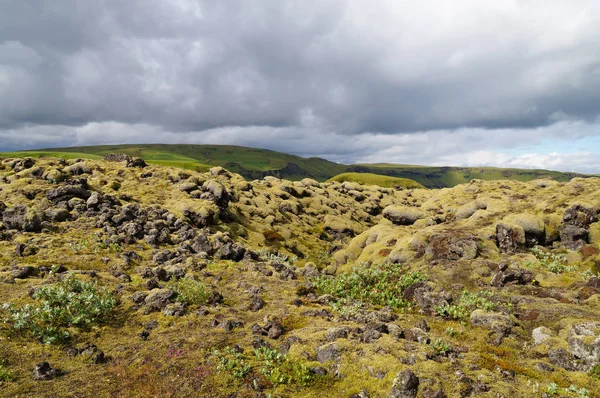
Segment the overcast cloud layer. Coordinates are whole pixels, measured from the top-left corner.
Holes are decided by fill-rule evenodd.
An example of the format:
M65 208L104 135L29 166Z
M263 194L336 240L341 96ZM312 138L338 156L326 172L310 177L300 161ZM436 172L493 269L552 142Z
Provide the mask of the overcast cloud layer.
M112 0L0 0L0 148L5 150L74 145L135 142L190 143L224 143L261 147L344 162L386 162L449 165L493 165L511 167L534 167L600 173L600 1L524 0L385 1L311 0L286 1Z

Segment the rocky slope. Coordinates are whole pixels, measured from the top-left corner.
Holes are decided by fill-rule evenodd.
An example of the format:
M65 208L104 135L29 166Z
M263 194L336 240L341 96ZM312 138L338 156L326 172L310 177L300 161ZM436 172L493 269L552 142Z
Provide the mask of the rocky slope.
M147 165L140 159L114 155L109 161L42 159L4 159L0 164L0 304L0 396L71 397L199 396L206 397L476 397L598 396L600 389L600 282L597 275L600 260L599 179L574 179L564 184L547 179L528 182L474 180L454 188L399 190L349 183L322 183L309 179L293 182L270 177L250 182L218 166L205 174Z

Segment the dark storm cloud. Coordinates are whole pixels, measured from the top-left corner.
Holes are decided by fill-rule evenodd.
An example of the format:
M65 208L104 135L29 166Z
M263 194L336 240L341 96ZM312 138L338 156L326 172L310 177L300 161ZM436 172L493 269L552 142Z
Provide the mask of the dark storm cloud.
M22 123L79 125L93 120L156 124L172 130L192 131L222 126L247 125L287 126L300 124L302 112L311 111L325 126L343 133L412 131L467 126L491 127L532 126L548 124L553 113L561 111L575 118L593 118L599 113L600 95L599 58L589 59L591 54L600 54L600 44L584 32L581 50L552 46L538 55L534 47L544 34L527 32L528 23L517 23L511 12L499 13L496 23L504 18L512 32L500 32L485 26L486 17L470 19L458 11L458 25L433 37L437 44L428 43L430 32L419 33L419 29L439 30L440 18L424 16L403 3L326 2L149 1L26 1L0 2L0 35L3 59L18 51L29 53L2 68L8 82L4 87L0 122L5 126ZM552 77L569 79L531 88L522 72L552 73L553 62L572 62L568 75L559 69ZM422 17L422 20L393 19L385 13ZM478 37L466 37L453 31L461 28ZM526 17L536 9L525 7L517 13ZM460 20L477 25L460 27Z
M600 7L597 1L477 1L473 0L413 2L403 1L284 1L111 0L95 1L67 0L0 0L0 133L4 149L68 143L77 144L112 142L232 142L307 154L327 154L336 159L356 159L387 146L378 139L378 148L367 143L375 136L388 138L408 133L421 137L432 136L431 132L473 128L474 134L454 134L470 141L458 143L474 150L490 144L489 136L504 135L504 148L540 135L536 128L547 126L551 138L566 139L566 131L550 127L565 120L596 126L600 109ZM349 135L363 147L323 142L323 137L341 137ZM583 135L598 134L597 129L585 127Z

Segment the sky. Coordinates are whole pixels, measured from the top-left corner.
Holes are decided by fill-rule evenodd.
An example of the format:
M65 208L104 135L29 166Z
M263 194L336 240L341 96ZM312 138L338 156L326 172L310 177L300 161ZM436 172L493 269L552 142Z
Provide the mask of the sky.
M306 156L316 156L343 163L389 162L406 164L517 167L600 173L600 2L596 0L411 0L168 0L0 0L0 151L117 143L188 143L231 144L271 149Z

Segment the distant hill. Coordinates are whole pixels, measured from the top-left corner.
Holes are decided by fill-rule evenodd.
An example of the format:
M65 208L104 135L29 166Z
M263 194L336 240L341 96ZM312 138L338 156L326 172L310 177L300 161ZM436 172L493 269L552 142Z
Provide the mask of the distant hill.
M347 172L335 176L328 180L328 182L355 182L366 185L375 185L383 187L392 188L398 187L411 189L412 188L424 188L424 186L413 180L370 173L361 173Z
M293 180L309 177L322 182L343 173L369 173L413 180L428 188L452 187L473 179L492 180L506 179L522 181L528 181L539 178L548 177L558 181L567 181L574 177L587 177L586 175L575 173L566 173L546 170L508 169L484 167L441 167L388 164L367 164L345 165L318 158L304 158L299 156L263 149L226 145L146 144L131 144L127 145L110 145L57 148L7 153L0 153L4 157L26 156L37 157L41 155L70 158L101 158L110 153L125 153L129 155L144 158L148 163L202 171L214 166L222 166L251 180L271 176Z
M498 168L490 167L442 167L387 164L362 164L360 165L351 165L347 167L348 172L367 173L371 173L395 177L406 178L416 181L429 188L434 188L453 187L460 184L469 182L474 179L489 180L515 180L524 182L536 179L549 177L556 181L565 182L575 177L590 177L581 173L563 172L535 169Z

